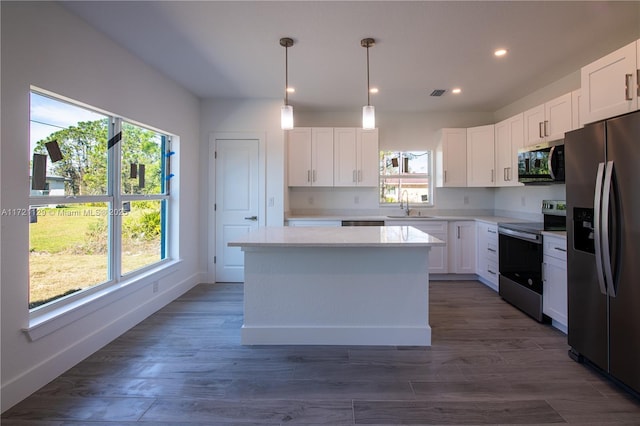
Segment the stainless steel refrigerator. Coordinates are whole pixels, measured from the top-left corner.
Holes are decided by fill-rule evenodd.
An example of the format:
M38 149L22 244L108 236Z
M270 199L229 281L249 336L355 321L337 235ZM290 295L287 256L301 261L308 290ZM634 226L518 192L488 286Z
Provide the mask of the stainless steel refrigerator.
M568 247L567 261L568 287L568 340L572 357L581 361L585 358L634 391L640 392L640 111L589 125L581 129L567 133L565 137L565 150Z

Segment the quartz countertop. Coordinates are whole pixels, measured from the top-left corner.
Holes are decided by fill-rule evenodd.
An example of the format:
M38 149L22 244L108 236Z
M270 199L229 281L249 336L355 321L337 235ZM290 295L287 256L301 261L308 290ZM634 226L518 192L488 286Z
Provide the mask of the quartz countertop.
M542 231L542 234L545 235L554 236L567 239L566 238L567 236L567 232L565 231Z
M299 221L309 220L310 221L328 221L359 220L372 220L414 223L425 221L456 221L473 220L493 224L504 223L531 222L531 220L500 216L474 215L470 216L456 215L443 215L439 216L435 215L431 216L426 214L422 216L416 215L409 216L393 215L300 215L291 215L287 216L286 220Z
M320 227L273 227L261 228L240 237L236 240L229 242L228 245L234 247L382 247L428 247L445 245L444 242L411 226L384 226L374 227L338 227L334 228Z

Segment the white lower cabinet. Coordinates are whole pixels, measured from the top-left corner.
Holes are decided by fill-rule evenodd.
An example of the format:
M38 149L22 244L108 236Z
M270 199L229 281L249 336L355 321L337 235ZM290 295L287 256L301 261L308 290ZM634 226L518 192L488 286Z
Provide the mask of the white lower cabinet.
M445 242L445 246L440 246L432 247L429 252L429 274L447 274L449 271L448 267L447 244L447 236L448 222L444 221L432 221L403 219L401 220L389 220L385 221L385 226L412 226L441 240Z
M567 316L567 276L566 253L566 238L545 234L543 238L544 245L543 258L543 313L551 318L554 326L562 331L566 333L568 321Z
M416 228L437 238L445 242L445 246L431 247L429 254L429 273L434 274L444 274L448 273L448 263L447 248L446 244L448 235L447 236L448 223L445 221L439 222L433 221L426 222L422 221L421 223L412 225Z
M476 221L454 221L449 223L448 236L449 273L460 274L476 274L476 248L477 244L476 237Z
M478 243L477 256L477 272L482 282L497 291L498 289L498 240L497 225L482 222L478 222L477 227L477 231L478 235L477 239Z

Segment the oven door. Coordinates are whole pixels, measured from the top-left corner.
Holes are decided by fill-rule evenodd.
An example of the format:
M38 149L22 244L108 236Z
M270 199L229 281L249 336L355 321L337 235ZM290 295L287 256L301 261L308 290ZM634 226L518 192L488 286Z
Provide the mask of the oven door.
M506 230L501 228L499 232L499 271L501 275L539 294L542 294L543 285L542 280L542 272L543 250L542 241L539 235L535 235L524 233L518 231Z

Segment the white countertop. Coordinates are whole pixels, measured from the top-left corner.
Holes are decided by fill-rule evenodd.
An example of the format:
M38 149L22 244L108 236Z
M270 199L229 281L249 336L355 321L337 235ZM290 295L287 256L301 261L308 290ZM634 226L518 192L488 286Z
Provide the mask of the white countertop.
M565 231L542 231L542 234L545 235L554 236L567 239L566 238L567 236L567 232Z
M499 216L491 216L477 215L471 216L453 215L431 216L396 216L372 215L289 215L285 220L297 221L295 220L325 221L360 220L373 220L386 221L414 223L433 221L458 221L473 220L493 224L504 223L527 222L531 222L531 220Z
M444 242L411 226L387 226L377 227L372 227L284 227L262 228L242 236L227 244L233 247L428 247L444 245Z

